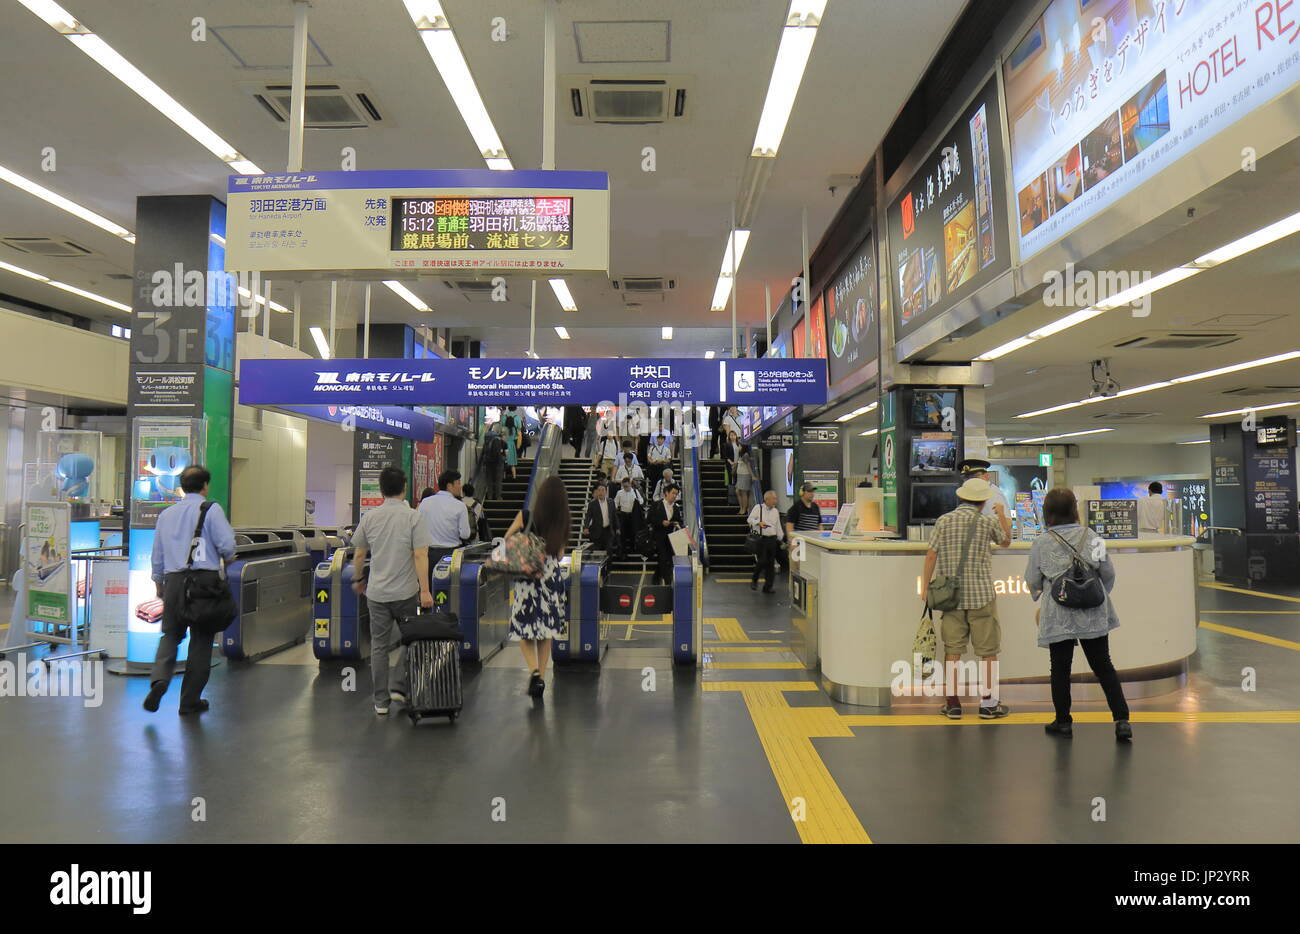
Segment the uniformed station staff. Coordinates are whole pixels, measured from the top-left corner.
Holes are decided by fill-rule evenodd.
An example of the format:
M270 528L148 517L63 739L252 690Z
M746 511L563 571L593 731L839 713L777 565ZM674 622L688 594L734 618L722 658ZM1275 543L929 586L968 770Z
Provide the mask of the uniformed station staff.
M998 513L996 507L1000 506L1004 515L1011 519L1013 513L1002 491L993 481L989 475L991 461L975 458L968 458L958 463L958 469L961 473L963 482L969 479L976 478L985 480L990 483L992 494L987 501L990 513L996 517Z

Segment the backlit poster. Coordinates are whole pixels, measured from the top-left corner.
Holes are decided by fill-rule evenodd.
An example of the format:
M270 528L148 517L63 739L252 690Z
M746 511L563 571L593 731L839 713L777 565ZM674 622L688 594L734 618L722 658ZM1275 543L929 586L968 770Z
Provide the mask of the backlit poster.
M1290 3L1253 0L1053 0L1004 62L1004 79L1021 259L1034 255L1253 110L1291 88L1300 74L1295 49L1296 17Z
M802 317L794 324L793 335L794 358L816 357L825 358L827 354L825 321L822 298L819 296L812 306L811 330L812 348L811 353L807 353L805 325Z
M45 503L28 502L24 512L24 579L27 598L27 618L35 622L70 625L72 599L70 559L70 522L71 508L68 503L56 502Z
M826 292L826 317L829 341L828 378L832 385L859 369L878 356L879 346L877 283L874 234L869 234L860 249L843 267Z
M1009 268L1009 249L1006 239L1001 133L996 80L990 80L972 103L942 137L888 209L890 260L893 274L896 336L904 336L949 308Z

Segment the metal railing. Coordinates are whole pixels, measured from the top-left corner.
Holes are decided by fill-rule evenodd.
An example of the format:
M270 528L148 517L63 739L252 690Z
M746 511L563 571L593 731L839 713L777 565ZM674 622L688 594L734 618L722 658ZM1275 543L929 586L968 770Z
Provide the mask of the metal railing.
M707 570L709 563L705 531L702 516L702 497L700 484L699 457L699 445L687 445L683 442L685 447L681 459L682 476L684 495L684 515L689 533L696 543L701 565Z
M543 481L552 476L558 474L562 451L561 429L557 425L546 423L543 427L539 438L523 506L523 510L529 510L535 493Z

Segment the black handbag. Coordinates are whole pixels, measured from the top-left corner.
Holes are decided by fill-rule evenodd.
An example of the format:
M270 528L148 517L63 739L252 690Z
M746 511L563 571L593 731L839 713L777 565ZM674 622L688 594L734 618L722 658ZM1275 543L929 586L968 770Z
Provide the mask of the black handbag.
M1088 609L1100 606L1106 601L1106 593L1097 568L1088 563L1065 538L1053 530L1048 530L1071 551L1071 565L1069 569L1052 580L1051 591L1053 599L1059 604L1069 608Z
M214 636L228 628L238 614L238 609L223 571L211 572L200 571L193 568L194 553L200 538L207 513L213 501L206 501L200 507L199 516L189 550L185 569L181 573L185 576L181 604L178 611L179 620L194 632L207 636Z
M427 641L448 641L461 642L464 637L455 614L444 611L420 614L412 617L402 617L397 620L401 644L408 645L414 642Z
M760 551L763 536L759 531L752 529L747 533L744 543L744 550L755 555Z

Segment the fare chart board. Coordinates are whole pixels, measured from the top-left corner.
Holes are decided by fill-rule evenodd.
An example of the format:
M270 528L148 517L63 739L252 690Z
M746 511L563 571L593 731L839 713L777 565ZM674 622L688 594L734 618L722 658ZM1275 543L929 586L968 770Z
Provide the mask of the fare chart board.
M1138 537L1137 512L1137 500L1087 500L1086 505L1087 526L1091 528L1103 539L1130 539Z
M607 272L609 248L609 181L604 171L401 170L304 172L285 175L231 176L228 181L227 270L262 273L269 278L285 273L384 278L405 276L445 276L508 271L552 275L570 272Z
M700 358L458 359L367 359L323 360L247 359L241 362L239 401L247 405L421 405L425 404L474 405L512 404L543 405L644 402L758 405L766 404L819 405L826 401L826 360L709 360Z

